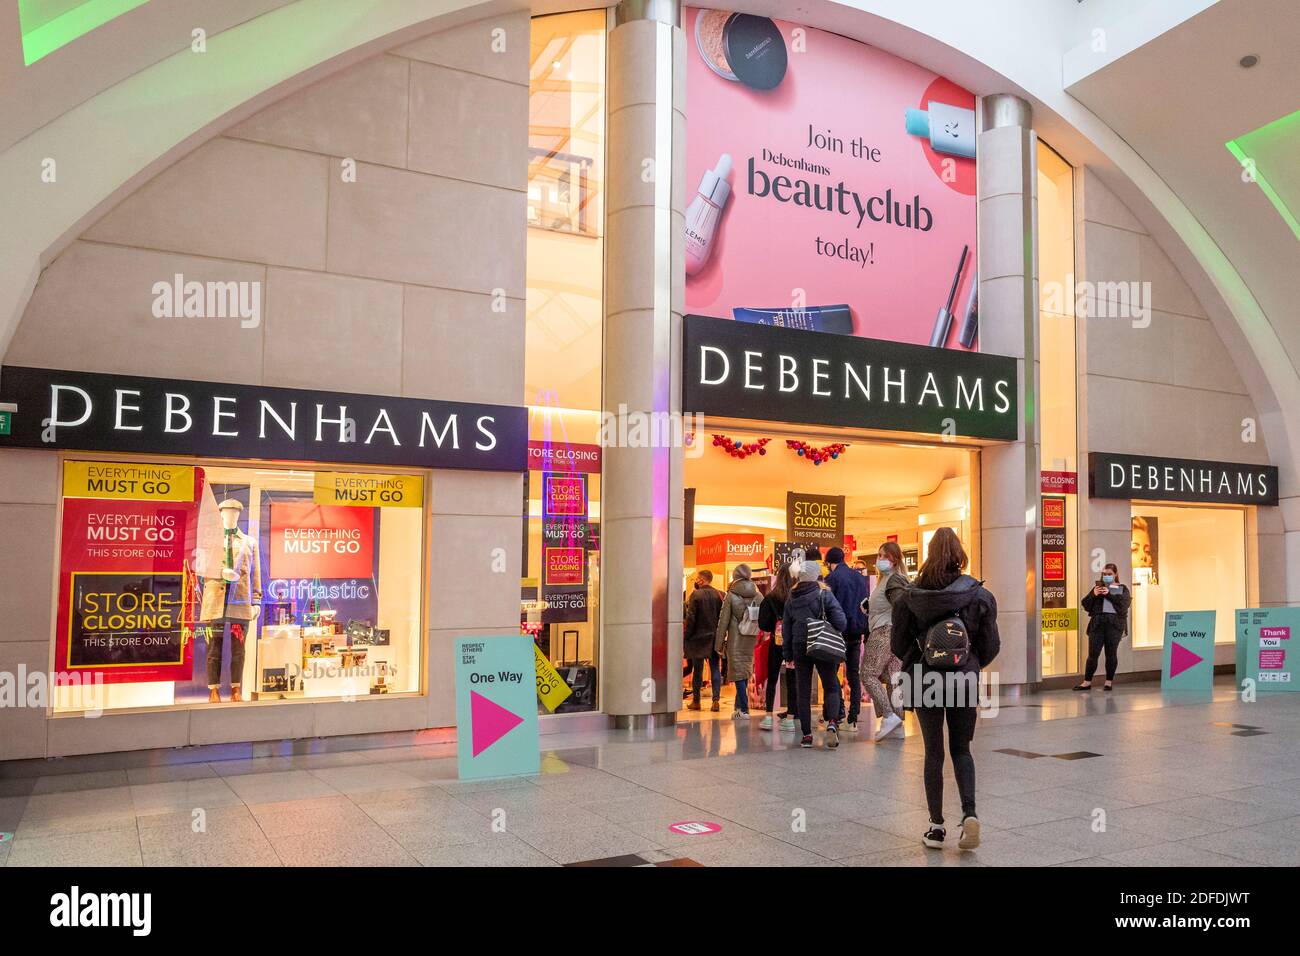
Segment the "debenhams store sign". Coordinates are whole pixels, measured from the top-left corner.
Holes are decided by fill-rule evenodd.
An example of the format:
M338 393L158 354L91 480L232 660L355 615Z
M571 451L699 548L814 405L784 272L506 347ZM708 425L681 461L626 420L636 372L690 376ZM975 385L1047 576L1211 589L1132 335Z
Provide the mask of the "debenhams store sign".
M0 446L365 464L523 472L527 463L527 412L524 407L480 404L15 367L0 370L0 401L17 404L10 437L0 437Z
M691 314L684 320L684 411L715 416L799 424L838 426L1004 440L1018 438L1017 362L1009 357L745 323Z

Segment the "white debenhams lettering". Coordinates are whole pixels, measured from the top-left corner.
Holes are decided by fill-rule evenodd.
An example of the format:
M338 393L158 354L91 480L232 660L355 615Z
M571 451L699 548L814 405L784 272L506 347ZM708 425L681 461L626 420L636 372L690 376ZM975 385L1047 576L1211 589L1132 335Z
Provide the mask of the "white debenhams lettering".
M290 440L296 440L296 420L297 402L290 402L290 415L288 424L266 400L259 400L260 404L259 433L259 439L266 439L266 427L268 415L273 418Z
M994 389L999 401L994 407L995 412L1000 413L1005 413L1011 409L1011 403L1007 391L1009 384L1008 380L1003 379L995 382Z
M432 434L437 448L441 448L446 435L449 429L452 437L452 449L459 450L457 415L453 414L449 417L440 432L436 429L428 412L422 412L422 420L419 447L425 447L425 435L426 431Z
M778 390L783 393L796 391L799 383L796 372L797 364L795 358L789 355L783 354L778 356L780 381ZM787 377L792 381L787 386Z
M135 937L150 936L152 896L149 892L113 893L81 893L78 885L73 885L68 893L56 893L50 897L51 910L49 920L51 926L59 928L94 927L125 927L131 929Z
M824 369L829 360L823 359L812 359L812 377L813 383L812 394L821 397L829 397L832 393L819 387L819 383L829 378L829 372Z
M222 430L222 419L233 419L236 413L232 411L223 411L223 403L235 403L236 399L232 397L213 396L213 426L212 433L213 437L238 437L238 431L228 432Z
M752 390L764 390L764 385L752 383L751 373L755 373L762 374L762 366L754 363L752 358L762 358L762 353L757 351L750 351L748 350L744 352L745 360L745 375L744 388Z
M901 368L897 379L890 379L890 367L885 367L883 371L884 379L884 401L887 405L890 401L889 396L891 387L898 389L900 402L906 401L906 370Z
M49 424L52 436L59 427L73 428L85 424L91 416L93 409L93 401L89 393L75 385L51 385L51 399L49 419L44 424ZM83 400L83 410L81 416L74 420L64 421L59 418L60 406L60 396L63 391L76 393Z
M702 345L700 349L700 384L710 386L723 384L729 376L729 360L725 352L715 346ZM707 372L708 366L707 357L709 353L715 354L722 360L723 368L721 376L715 379L710 379Z
M167 392L165 398L164 433L181 434L189 431L193 426L193 420L189 412L191 404L190 400L184 394ZM181 416L185 421L185 426L181 428L172 427L175 416ZM178 398L182 404L179 408L175 403Z
M1268 496L1267 472L1261 471L1258 476L1259 491L1258 493L1261 498Z
M1125 470L1122 464L1115 462L1110 462L1110 479L1109 483L1111 488L1119 489L1124 487L1124 480Z
M864 366L867 378L865 384L850 363L844 362L845 376L845 399L851 398L849 378L852 378L856 384L864 399L870 402L871 365Z
M381 431L385 432L390 436L393 446L397 447L401 444L399 440L386 410L381 408L377 417L364 443L369 445L377 432Z
M481 442L476 442L475 445L476 450L483 451L489 451L495 448L497 444L496 436L488 429L484 427L484 423L495 424L495 420L493 416L480 416L475 424L482 435L489 440L487 443Z
M140 412L140 405L127 405L124 401L124 396L131 396L138 399L141 393L137 390L115 389L115 419L114 430L143 431L143 425L129 425L123 423L123 412Z
M976 378L973 390L967 391L963 376L959 375L956 378L957 389L956 408L961 409L964 403L966 408L975 409L982 412L984 408L983 387L983 378Z
M927 395L933 395L938 408L944 407L933 372L928 372L920 398L917 402L918 406L923 405Z
M324 418L323 404L316 404L316 442L323 441L323 425L328 424L337 424L339 428L338 442L342 443L346 441L347 405L339 405L339 418Z

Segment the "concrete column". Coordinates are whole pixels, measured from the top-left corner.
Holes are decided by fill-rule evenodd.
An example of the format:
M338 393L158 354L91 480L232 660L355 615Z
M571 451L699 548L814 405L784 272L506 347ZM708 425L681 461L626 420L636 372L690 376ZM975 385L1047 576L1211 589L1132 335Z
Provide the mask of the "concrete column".
M680 420L681 329L684 300L684 93L685 47L678 2L625 0L617 5L608 47L608 134L604 374L603 403L607 415L643 417L651 423ZM615 717L617 726L638 727L673 721L680 705L681 599L683 537L683 449L655 441L650 448L605 443L602 494L601 669L602 709Z
M1038 301L1035 139L1028 102L1012 95L994 95L981 98L981 131L978 137L980 329L982 351L1016 357L1023 417L1017 442L987 447L981 455L981 555L986 584L998 601L1002 651L995 664L1003 686L1033 683L1041 677L1041 640L1038 621L1039 425L1036 414L1038 390Z

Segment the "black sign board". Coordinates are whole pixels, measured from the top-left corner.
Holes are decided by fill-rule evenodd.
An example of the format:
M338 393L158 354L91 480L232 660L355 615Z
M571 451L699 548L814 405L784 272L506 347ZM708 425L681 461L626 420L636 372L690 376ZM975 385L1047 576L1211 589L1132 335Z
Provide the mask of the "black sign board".
M525 407L491 405L260 386L241 385L5 366L0 373L0 402L18 403L11 436L0 438L0 447L17 447L351 463L524 472L527 450L527 412Z
M941 434L1013 441L1018 437L1017 362L1009 357L745 323L691 314L684 319L684 411L731 418Z
M787 538L798 546L809 547L815 544L819 546L824 559L829 547L843 547L845 518L845 497L795 492L787 492L786 520L787 524Z
M1093 452L1089 456L1089 484L1091 497L1103 498L1159 500L1206 503L1276 505L1278 501L1278 470L1277 466L1240 463Z

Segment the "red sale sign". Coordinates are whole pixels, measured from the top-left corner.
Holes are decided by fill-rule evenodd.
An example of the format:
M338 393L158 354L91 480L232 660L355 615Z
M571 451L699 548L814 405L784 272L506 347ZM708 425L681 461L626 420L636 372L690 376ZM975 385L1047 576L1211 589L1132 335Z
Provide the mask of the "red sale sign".
M544 582L548 585L558 585L562 586L583 584L585 579L585 552L583 548L545 548L545 565Z
M269 574L270 578L370 578L373 574L374 536L374 510L370 508L317 504L310 501L272 503L270 507Z
M69 682L98 680L109 683L188 680L192 673L193 579L185 558L195 547L197 503L184 501L64 498L55 651L56 678ZM196 485L201 488L202 476L198 471Z

